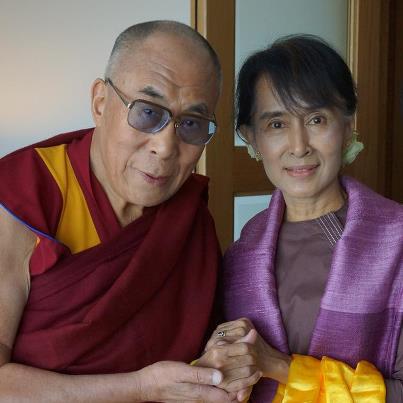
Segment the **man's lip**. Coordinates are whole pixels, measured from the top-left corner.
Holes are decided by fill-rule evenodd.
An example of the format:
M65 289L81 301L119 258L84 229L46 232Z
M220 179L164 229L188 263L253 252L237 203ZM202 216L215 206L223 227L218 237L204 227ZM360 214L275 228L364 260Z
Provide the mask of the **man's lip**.
M144 172L143 171L141 172L152 179L159 180L164 180L168 178L170 176L163 176L155 175L150 173Z
M146 172L147 171L138 170L143 176L146 180L147 182L156 184L160 185L164 184L168 181L170 176L168 175L160 175L152 173Z

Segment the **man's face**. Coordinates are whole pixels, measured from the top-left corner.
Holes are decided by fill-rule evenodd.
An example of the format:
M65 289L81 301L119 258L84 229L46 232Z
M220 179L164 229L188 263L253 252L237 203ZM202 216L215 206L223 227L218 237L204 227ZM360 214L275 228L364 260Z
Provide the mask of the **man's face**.
M91 161L93 170L103 186L117 214L128 207L140 208L158 205L176 193L193 170L205 146L196 146L185 143L177 136L172 120L164 129L154 134L144 133L131 127L127 122L128 109L110 86L99 80L93 86L93 114L96 125L91 152ZM153 34L131 52L127 52L124 64L120 66L112 80L127 100L144 99L161 105L171 110L175 117L187 112L197 113L203 116L213 116L218 96L218 83L214 68L206 52L187 39L165 34Z

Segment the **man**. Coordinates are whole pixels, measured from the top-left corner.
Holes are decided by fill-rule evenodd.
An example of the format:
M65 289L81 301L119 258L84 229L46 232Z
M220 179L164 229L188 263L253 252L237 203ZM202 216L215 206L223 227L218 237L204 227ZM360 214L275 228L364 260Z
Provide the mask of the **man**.
M235 392L257 381L260 374L253 370L246 343L233 344L204 356L203 363L221 370L186 365L200 353L211 315L220 253L213 223L206 206L206 179L191 173L205 146L216 130L214 111L218 99L221 75L217 56L207 42L191 28L175 22L157 21L131 26L118 37L107 67L105 80L97 79L92 86L92 112L96 128L65 134L15 152L0 160L0 227L0 401L68 402L185 401L229 402L235 398Z

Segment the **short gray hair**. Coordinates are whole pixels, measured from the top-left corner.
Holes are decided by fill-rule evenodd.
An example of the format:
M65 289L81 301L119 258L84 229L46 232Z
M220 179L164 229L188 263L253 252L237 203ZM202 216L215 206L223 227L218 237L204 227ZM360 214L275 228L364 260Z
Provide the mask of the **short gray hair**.
M135 44L139 44L149 37L151 35L157 33L175 34L179 36L183 36L193 41L203 49L206 50L211 60L216 71L217 77L220 84L222 80L222 72L220 63L217 55L215 51L206 39L199 33L187 25L184 24L177 21L165 20L157 20L140 23L131 26L122 32L117 38L115 42L106 67L105 77L113 77L119 63L119 60L124 51L132 49Z

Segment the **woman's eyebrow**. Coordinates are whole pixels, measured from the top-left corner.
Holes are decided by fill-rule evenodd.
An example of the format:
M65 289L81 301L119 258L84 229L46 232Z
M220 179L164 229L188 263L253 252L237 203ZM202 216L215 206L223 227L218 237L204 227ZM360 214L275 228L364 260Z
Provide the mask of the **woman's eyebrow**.
M260 120L265 120L283 116L286 114L286 111L282 111L281 110L277 111L266 111L262 112L258 118Z

